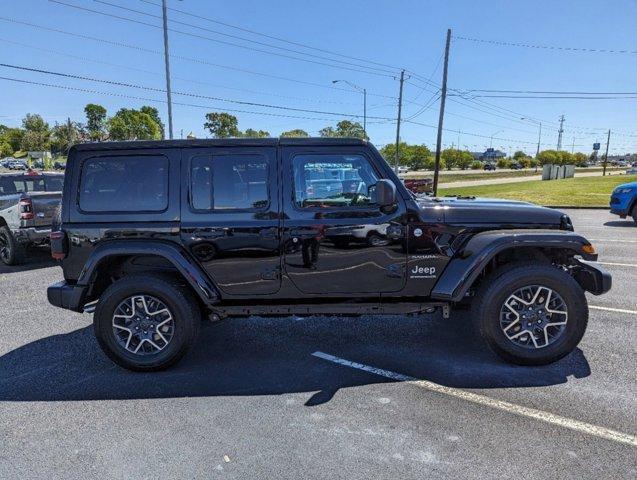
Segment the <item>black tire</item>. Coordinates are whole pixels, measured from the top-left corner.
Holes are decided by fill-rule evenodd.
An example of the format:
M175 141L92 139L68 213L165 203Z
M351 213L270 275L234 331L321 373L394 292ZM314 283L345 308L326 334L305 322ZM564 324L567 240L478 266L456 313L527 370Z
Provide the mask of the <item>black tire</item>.
M132 275L116 281L101 295L94 314L94 331L100 347L111 360L124 368L135 371L158 371L166 369L179 361L196 342L201 322L201 311L191 292L180 286L170 278L150 275ZM113 318L119 305L127 299L136 295L145 295L163 302L172 316L173 334L162 350L153 353L141 354L131 352L119 343L113 329Z
M635 223L637 223L637 204L635 204L632 209L631 214L632 217Z
M479 288L473 303L473 321L478 332L490 349L506 361L520 365L543 365L555 362L573 351L584 335L588 320L588 304L583 290L569 274L553 266L524 262L502 267L487 277ZM538 348L531 346L525 347L508 338L501 325L501 312L510 296L521 288L538 285L551 289L563 299L568 318L562 331L549 343ZM540 336L540 343L546 343Z
M332 239L333 245L337 248L345 248L349 247L350 242L348 238L339 238L337 237Z
M2 226L0 229L0 260L5 264L11 266L20 264L23 260L23 248L16 240L11 231L7 226Z

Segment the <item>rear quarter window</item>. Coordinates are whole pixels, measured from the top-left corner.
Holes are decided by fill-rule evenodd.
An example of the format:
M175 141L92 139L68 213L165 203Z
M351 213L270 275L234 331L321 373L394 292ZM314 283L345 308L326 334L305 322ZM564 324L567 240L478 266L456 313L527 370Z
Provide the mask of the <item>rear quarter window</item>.
M109 156L88 158L82 164L78 204L81 211L90 213L103 212L160 212L166 210L168 206L168 175L169 163L168 158L162 155L128 155L124 156Z

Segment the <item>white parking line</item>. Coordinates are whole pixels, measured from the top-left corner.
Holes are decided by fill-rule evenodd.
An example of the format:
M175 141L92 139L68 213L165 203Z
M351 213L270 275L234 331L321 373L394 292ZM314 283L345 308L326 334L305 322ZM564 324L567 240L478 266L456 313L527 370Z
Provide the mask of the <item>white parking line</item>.
M507 412L534 419L573 430L585 434L637 447L637 436L602 427L535 409L521 406L515 404L455 388L441 385L425 380L421 380L405 375L373 367L343 359L323 352L317 351L311 355L340 365L349 367L394 380L408 383L427 390L457 398L477 404L486 406Z
M592 309L607 311L621 313L633 314L637 314L637 310L633 310L616 308L599 306L589 305L589 308Z
M596 263L601 265L618 266L633 267L637 267L637 264L616 263L610 262L602 262L596 261L598 262L593 262L591 263Z
M613 239L605 239L589 238L588 240L592 242L605 242L626 243L637 243L637 240L633 240Z

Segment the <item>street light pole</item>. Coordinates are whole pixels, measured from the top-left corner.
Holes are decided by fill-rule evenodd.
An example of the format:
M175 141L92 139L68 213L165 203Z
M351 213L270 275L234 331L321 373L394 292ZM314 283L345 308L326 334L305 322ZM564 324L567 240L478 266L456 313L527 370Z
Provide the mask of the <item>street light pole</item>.
M500 130L496 132L491 135L490 140L490 147L488 148L492 148L493 137L498 134L504 131L502 130Z
M167 94L168 116L169 139L173 140L173 128L172 111L171 88L170 75L169 52L168 36L167 15L167 0L162 0L163 27L164 43L165 70L166 72L166 88Z
M332 83L335 84L340 82L345 83L359 91L363 93L363 127L365 135L367 136L366 126L367 108L367 92L366 88L363 88L353 83L346 80L333 80Z

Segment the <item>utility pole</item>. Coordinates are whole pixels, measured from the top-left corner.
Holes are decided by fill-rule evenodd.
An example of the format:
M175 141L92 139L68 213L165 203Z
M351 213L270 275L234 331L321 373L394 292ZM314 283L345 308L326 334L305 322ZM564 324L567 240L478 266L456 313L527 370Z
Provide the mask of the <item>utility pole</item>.
M400 80L399 94L398 105L397 124L396 133L395 156L395 169L396 173L398 172L399 160L400 155L399 154L400 131L401 119L402 103L403 91L404 75L405 71L403 70L401 71Z
M367 92L366 88L361 87L347 80L340 80L332 80L332 83L335 84L340 82L345 83L357 90L363 92L363 127L365 135L367 136L366 126L367 112Z
M609 146L611 131L609 128L607 139L606 149L604 158L603 167L603 176L607 175L606 174L608 155L609 150Z
M565 120L564 114L563 116L562 114L559 120L560 122L560 126L558 131L558 135L557 150L560 151L562 146L562 138L564 130L563 129L563 124Z
M169 139L173 140L173 128L172 111L171 88L170 76L169 53L168 35L167 16L167 0L162 0L163 25L164 45L165 68L166 74L166 88L167 94L168 116L169 135Z
M435 161L433 187L433 195L437 196L441 151L442 133L447 87L448 65L449 54L451 34L451 29L448 29L447 32L445 49L444 62L441 96L439 117L438 126L436 146Z

